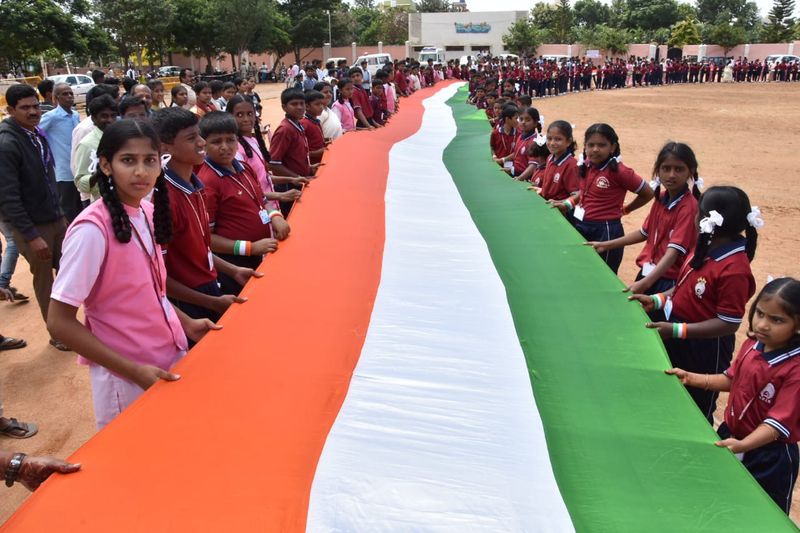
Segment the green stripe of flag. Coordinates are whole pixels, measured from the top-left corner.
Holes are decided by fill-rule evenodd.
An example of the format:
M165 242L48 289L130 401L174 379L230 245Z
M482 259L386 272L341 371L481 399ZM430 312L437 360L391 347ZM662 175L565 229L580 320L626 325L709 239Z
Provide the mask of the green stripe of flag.
M484 113L464 103L467 96L464 87L449 101L458 125L458 135L443 153L445 162L472 217L488 245L493 261L505 286L545 431L557 481L577 531L683 532L688 531L784 531L796 529L729 451L714 447L715 434L677 380L662 373L670 364L656 332L644 328L647 316L621 293L621 283L556 210L551 209L523 184L508 179L490 159L488 144L490 129Z

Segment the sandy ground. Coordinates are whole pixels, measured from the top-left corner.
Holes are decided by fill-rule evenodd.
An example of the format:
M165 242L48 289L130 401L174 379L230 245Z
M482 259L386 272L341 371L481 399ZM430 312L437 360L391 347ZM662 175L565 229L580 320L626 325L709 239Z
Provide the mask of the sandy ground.
M566 119L582 131L594 122L608 122L618 130L624 161L644 176L648 177L658 151L666 140L676 140L689 143L697 153L706 185L735 184L747 191L753 204L761 207L767 224L761 232L758 253L752 267L760 289L769 275L800 275L792 255L800 252L800 238L791 228L800 221L799 213L800 181L794 179L800 134L800 106L786 104L800 98L800 84L681 86L630 89L577 94L535 101L536 106L547 120ZM87 368L76 365L74 354L65 354L47 346L48 337L35 303L11 304L3 302L0 306L0 334L27 339L28 348L1 353L0 388L6 415L37 423L40 427L39 435L27 440L2 439L2 449L67 457L92 436L95 430ZM258 91L264 100L264 123L272 123L273 132L283 116L277 98L283 84L260 85ZM28 495L26 489L16 486L5 491L0 503L0 522L4 521ZM33 297L31 279L25 260L21 257L13 283L22 292ZM619 276L625 281L632 281L637 271L633 262L639 248L627 250ZM626 231L635 230L641 225L647 208L625 218ZM800 524L800 491L795 490L792 518Z

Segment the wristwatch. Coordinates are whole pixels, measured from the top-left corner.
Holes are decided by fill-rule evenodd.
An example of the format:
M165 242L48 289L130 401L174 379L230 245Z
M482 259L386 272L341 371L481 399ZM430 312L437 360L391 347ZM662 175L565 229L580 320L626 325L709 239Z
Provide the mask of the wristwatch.
M5 483L7 487L12 487L18 476L22 463L26 456L26 453L15 453L7 466L5 473Z

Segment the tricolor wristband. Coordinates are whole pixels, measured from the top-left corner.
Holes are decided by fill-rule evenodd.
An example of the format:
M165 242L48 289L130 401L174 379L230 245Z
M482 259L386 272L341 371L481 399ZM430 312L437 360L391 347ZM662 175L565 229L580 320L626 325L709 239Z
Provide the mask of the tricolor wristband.
M239 256L247 256L251 255L251 251L252 243L249 241L236 240L234 244L233 251L234 255Z
M570 200L568 199L567 199L563 201L563 205L568 209L566 210L572 210L574 207Z
M652 300L653 298L654 309L659 310L663 308L667 300L666 296L662 292L651 296Z
M673 323L673 338L680 339L686 339L688 335L688 324L684 323Z

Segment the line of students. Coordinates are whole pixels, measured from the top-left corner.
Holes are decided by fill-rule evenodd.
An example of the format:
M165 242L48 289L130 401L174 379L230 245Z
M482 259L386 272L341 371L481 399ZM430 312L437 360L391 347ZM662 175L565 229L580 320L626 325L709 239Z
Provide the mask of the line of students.
M759 228L764 225L760 212L741 189L730 186L711 187L700 195L697 158L689 145L670 141L657 154L650 184L621 161L620 139L612 127L603 123L591 125L583 135L583 151L576 160L577 146L570 123L560 119L549 124L544 133L540 114L531 106L520 111L515 103L504 103L490 137L491 157L514 179L531 182L529 187L562 213L616 274L621 263L624 246L646 243L635 261L640 270L635 280L624 289L631 301L639 301L652 320L645 326L659 332L674 368L666 371L679 377L702 413L712 423L719 391L730 391L724 424L717 430L721 438L716 444L742 455L743 463L778 505L788 514L793 486L798 473L798 441L800 437L800 323L800 282L787 277L768 283L750 309L748 337L732 364L736 332L744 319L746 305L757 289L750 265L755 255ZM650 203L650 211L641 228L625 235L620 218ZM628 192L636 196L625 204Z

